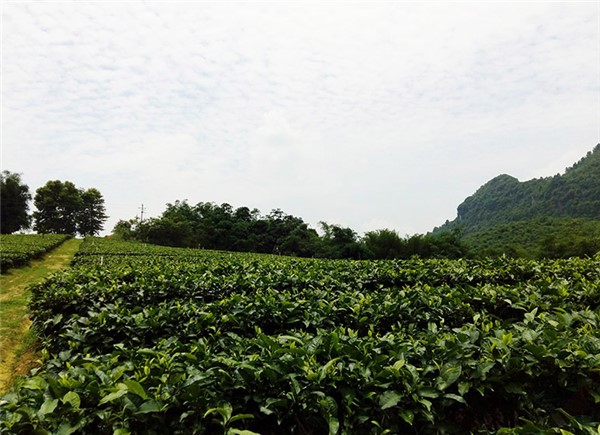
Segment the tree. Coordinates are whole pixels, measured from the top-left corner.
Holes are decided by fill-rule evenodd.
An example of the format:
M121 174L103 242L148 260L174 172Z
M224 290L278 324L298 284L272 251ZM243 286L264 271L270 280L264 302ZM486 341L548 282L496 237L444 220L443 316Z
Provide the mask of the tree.
M20 176L21 175L4 170L0 177L0 233L5 234L9 234L19 230L29 228L30 224L30 218L28 214L29 206L29 201L31 197L28 186L22 183Z
M137 234L136 231L137 227L140 223L138 219L131 219L127 221L120 220L116 223L112 231L113 237L118 240L122 240L126 241L135 239Z
M319 223L324 234L321 241L319 256L327 258L340 259L363 259L368 256L364 246L361 244L355 231L350 228L345 228L337 225L320 222Z
M40 233L53 233L74 235L78 232L82 235L93 235L102 229L103 222L107 219L105 212L104 201L99 191L94 188L86 190L79 189L70 181L53 180L48 182L37 190L34 199L34 204L37 210L33 214L35 230Z
M319 237L317 232L313 229L309 228L307 224L302 223L291 230L289 234L281 240L279 246L280 254L285 255L307 257L311 257L316 254L318 247Z
M46 185L37 189L34 199L34 204L37 211L33 213L34 221L34 229L39 233L75 234L77 230L78 218L78 213L82 204L80 192L72 182L66 181L64 183L58 180L55 180L46 182Z
M78 232L83 236L91 236L95 235L103 229L103 224L107 218L105 211L104 200L100 192L96 188L91 188L84 191L80 190L81 198L81 209L78 218Z
M401 258L405 249L405 243L395 230L382 229L381 230L371 231L366 233L363 239L364 245L369 254L370 258L377 259L386 259Z
M163 218L152 218L140 225L140 229L144 237L143 241L149 243L167 246L184 247L188 247L192 236L192 231L188 222L184 221L177 221L170 218L161 217Z

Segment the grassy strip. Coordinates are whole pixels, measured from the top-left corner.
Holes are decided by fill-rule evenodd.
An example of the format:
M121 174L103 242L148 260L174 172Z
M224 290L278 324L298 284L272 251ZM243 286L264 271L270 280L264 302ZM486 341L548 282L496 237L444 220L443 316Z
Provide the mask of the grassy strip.
M29 285L39 282L53 272L68 267L71 260L79 248L82 240L70 239L39 260L35 260L27 267L13 269L0 276L0 394L6 392L17 375L27 373L36 359L35 352L37 345L35 334L29 330L30 321L28 315Z

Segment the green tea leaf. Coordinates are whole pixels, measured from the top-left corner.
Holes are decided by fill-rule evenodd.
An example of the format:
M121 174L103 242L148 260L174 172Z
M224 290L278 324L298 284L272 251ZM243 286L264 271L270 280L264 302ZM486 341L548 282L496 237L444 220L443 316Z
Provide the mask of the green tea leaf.
M455 394L447 393L449 394L444 394L444 396L442 397L446 398L451 399L464 404L468 404L467 403L463 397Z
M227 435L260 435L262 434L258 433L248 430L243 430L231 428L227 431Z
M137 395L143 399L145 400L149 398L148 397L143 387L137 381L130 379L131 380L126 380L122 382L127 386L127 387L129 391Z
M431 411L432 402L426 399L421 398L417 401L420 403L425 406L428 411Z
M55 409L58 403L58 399L48 399L41 405L40 410L39 409L40 414L45 415L53 412Z
M81 401L79 394L73 391L69 391L64 395L62 399L61 399L63 403L69 403L73 408L78 409L79 409Z
M59 427L56 433L56 435L69 435L75 432L79 429L79 425L72 426L72 425L68 423L64 423L59 426Z
M388 390L381 395L379 399L379 406L384 410L395 406L402 400L403 396L394 391Z
M254 419L254 415L252 414L237 414L235 415L230 418L229 423L232 423L239 420L246 419Z
M117 399L121 397L127 393L127 390L123 389L120 389L105 396L99 401L99 405L105 404L106 403Z
M423 397L432 398L438 398L440 394L438 391L430 387L424 387L418 390L418 392L419 396Z
M148 400L141 405L137 411L136 414L143 414L147 413L160 412L161 410L161 405L155 400Z
M334 435L338 433L339 429L339 421L337 417L331 416L328 418L329 434L330 435Z
M440 374L436 381L436 388L439 390L444 390L454 383L460 376L462 371L460 365L456 364L452 364L448 363L443 366L440 371Z
M412 426L414 419L414 414L412 411L408 410L401 410L400 413L401 418L410 425Z
M486 374L494 367L495 363L492 361L486 361L477 365L477 373L481 376Z
M27 380L23 385L23 388L34 390L42 390L46 388L48 384L47 383L44 378L40 377L33 377L28 379Z

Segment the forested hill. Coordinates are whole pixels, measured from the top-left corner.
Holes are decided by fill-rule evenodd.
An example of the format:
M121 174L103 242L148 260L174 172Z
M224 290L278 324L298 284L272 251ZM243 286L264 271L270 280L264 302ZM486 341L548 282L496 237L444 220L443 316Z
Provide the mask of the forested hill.
M578 162L566 169L564 174L522 182L512 176L504 174L496 177L485 184L458 206L456 219L435 230L435 232L460 228L466 234L501 224L544 217L553 217L558 218L567 217L600 220L600 143Z

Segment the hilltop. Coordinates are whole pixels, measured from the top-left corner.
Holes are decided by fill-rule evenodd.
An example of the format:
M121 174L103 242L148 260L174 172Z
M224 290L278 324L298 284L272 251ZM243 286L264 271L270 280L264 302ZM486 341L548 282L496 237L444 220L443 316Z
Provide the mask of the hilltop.
M479 188L473 195L466 198L457 208L457 218L433 230L434 234L450 231L460 231L463 239L477 254L502 254L538 256L563 250L590 256L600 248L600 143L592 151L561 174L522 182L510 175L502 174L495 177Z

